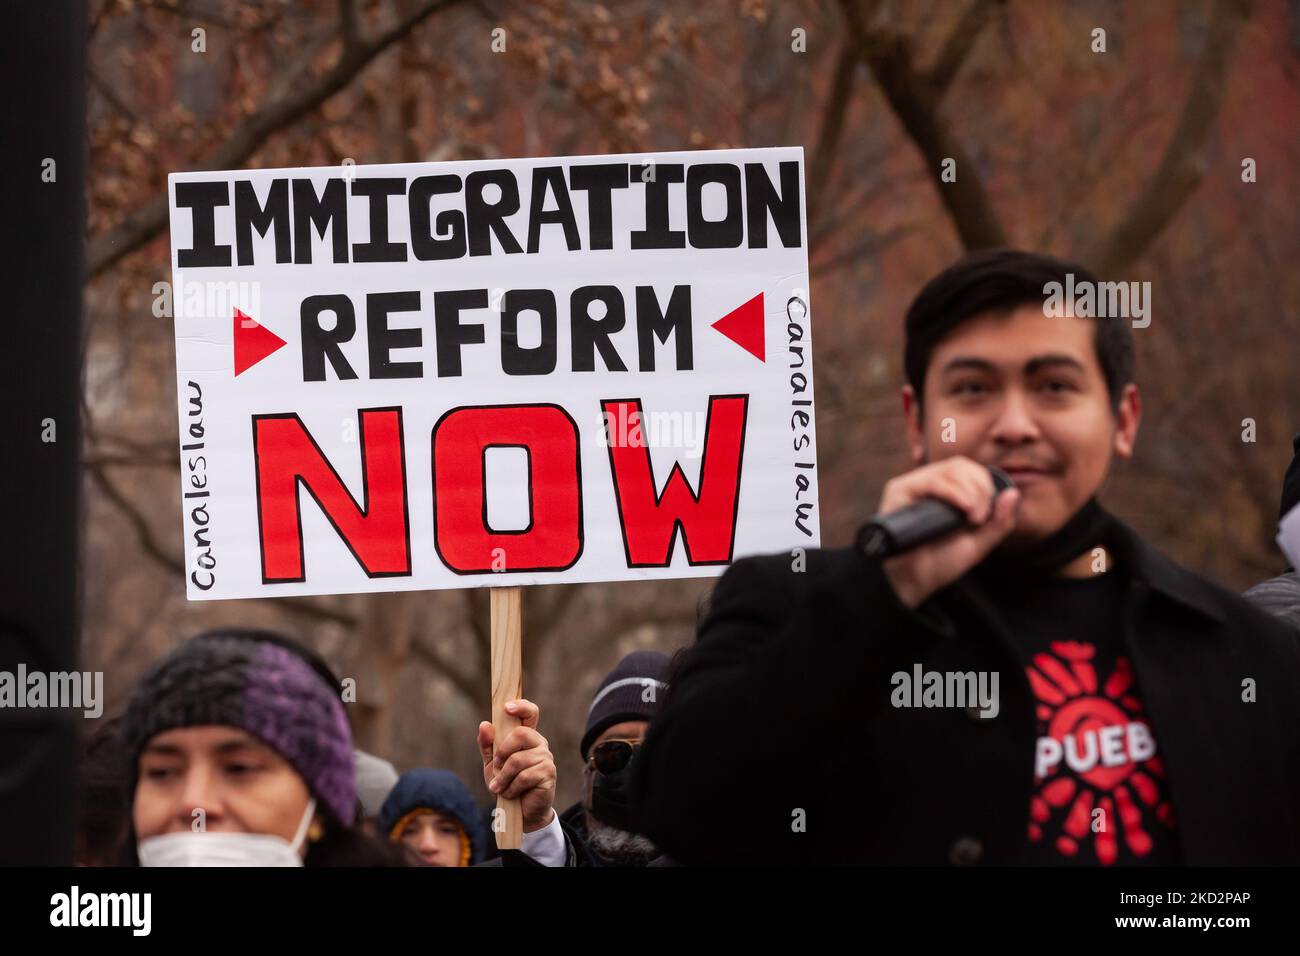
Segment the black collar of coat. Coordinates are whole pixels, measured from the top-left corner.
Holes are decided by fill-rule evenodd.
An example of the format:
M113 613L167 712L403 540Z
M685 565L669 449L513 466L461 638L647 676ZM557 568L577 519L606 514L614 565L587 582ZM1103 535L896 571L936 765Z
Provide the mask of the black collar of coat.
M1225 620L1221 606L1203 579L1180 566L1146 542L1128 526L1116 519L1113 523L1109 544L1114 552L1118 567L1127 571L1131 582L1182 606L1221 623Z
M1150 593L1220 623L1225 620L1221 606L1213 592L1201 578L1180 566L1143 540L1138 534L1122 522L1110 517L1104 537L1097 544L1110 550L1116 570L1127 578L1131 588L1129 594L1141 600ZM997 617L994 607L975 582L963 579L953 592L985 614Z

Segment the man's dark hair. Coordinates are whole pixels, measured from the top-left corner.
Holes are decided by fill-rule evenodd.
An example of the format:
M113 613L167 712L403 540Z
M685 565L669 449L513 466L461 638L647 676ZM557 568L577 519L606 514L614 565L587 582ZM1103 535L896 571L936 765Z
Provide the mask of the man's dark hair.
M904 365L907 379L920 401L931 355L938 342L956 327L974 316L990 312L1004 314L1024 304L1043 304L1047 297L1044 287L1053 281L1065 286L1067 274L1073 274L1075 287L1084 282L1098 284L1098 278L1083 266L1044 255L1017 250L999 249L970 253L927 282L906 313ZM1096 323L1094 346L1107 386L1112 408L1117 408L1123 387L1135 380L1135 357L1131 330L1126 319L1115 316L1091 319Z

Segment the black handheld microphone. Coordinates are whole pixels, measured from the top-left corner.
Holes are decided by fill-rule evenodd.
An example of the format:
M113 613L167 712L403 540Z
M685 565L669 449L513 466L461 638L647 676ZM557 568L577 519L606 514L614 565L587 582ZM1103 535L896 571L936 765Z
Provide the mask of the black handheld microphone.
M968 526L965 513L945 501L930 498L920 501L899 510L874 516L859 531L856 544L868 557L884 559L899 554ZM992 466L986 466L991 474L995 488L995 497L1015 483L1004 471Z

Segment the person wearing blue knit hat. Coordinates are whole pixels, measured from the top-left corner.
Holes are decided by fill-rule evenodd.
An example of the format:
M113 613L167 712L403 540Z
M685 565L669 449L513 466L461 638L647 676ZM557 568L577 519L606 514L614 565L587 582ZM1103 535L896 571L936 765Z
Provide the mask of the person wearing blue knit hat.
M465 784L450 770L418 767L402 775L384 802L376 819L376 827L381 837L403 845L415 853L424 865L440 867L465 867L481 862L486 854L487 839L479 809Z

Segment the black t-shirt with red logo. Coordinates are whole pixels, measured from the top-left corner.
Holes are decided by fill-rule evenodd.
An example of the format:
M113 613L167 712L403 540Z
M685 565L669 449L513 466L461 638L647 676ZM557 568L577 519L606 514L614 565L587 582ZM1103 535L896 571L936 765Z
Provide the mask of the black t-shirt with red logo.
M1177 832L1156 733L1144 713L1141 692L1123 646L1124 579L1114 572L1078 579L1054 578L1044 582L1001 589L996 602L1021 654L1036 704L1037 735L1033 793L1027 826L1030 862L1051 865L1168 865L1181 863Z

